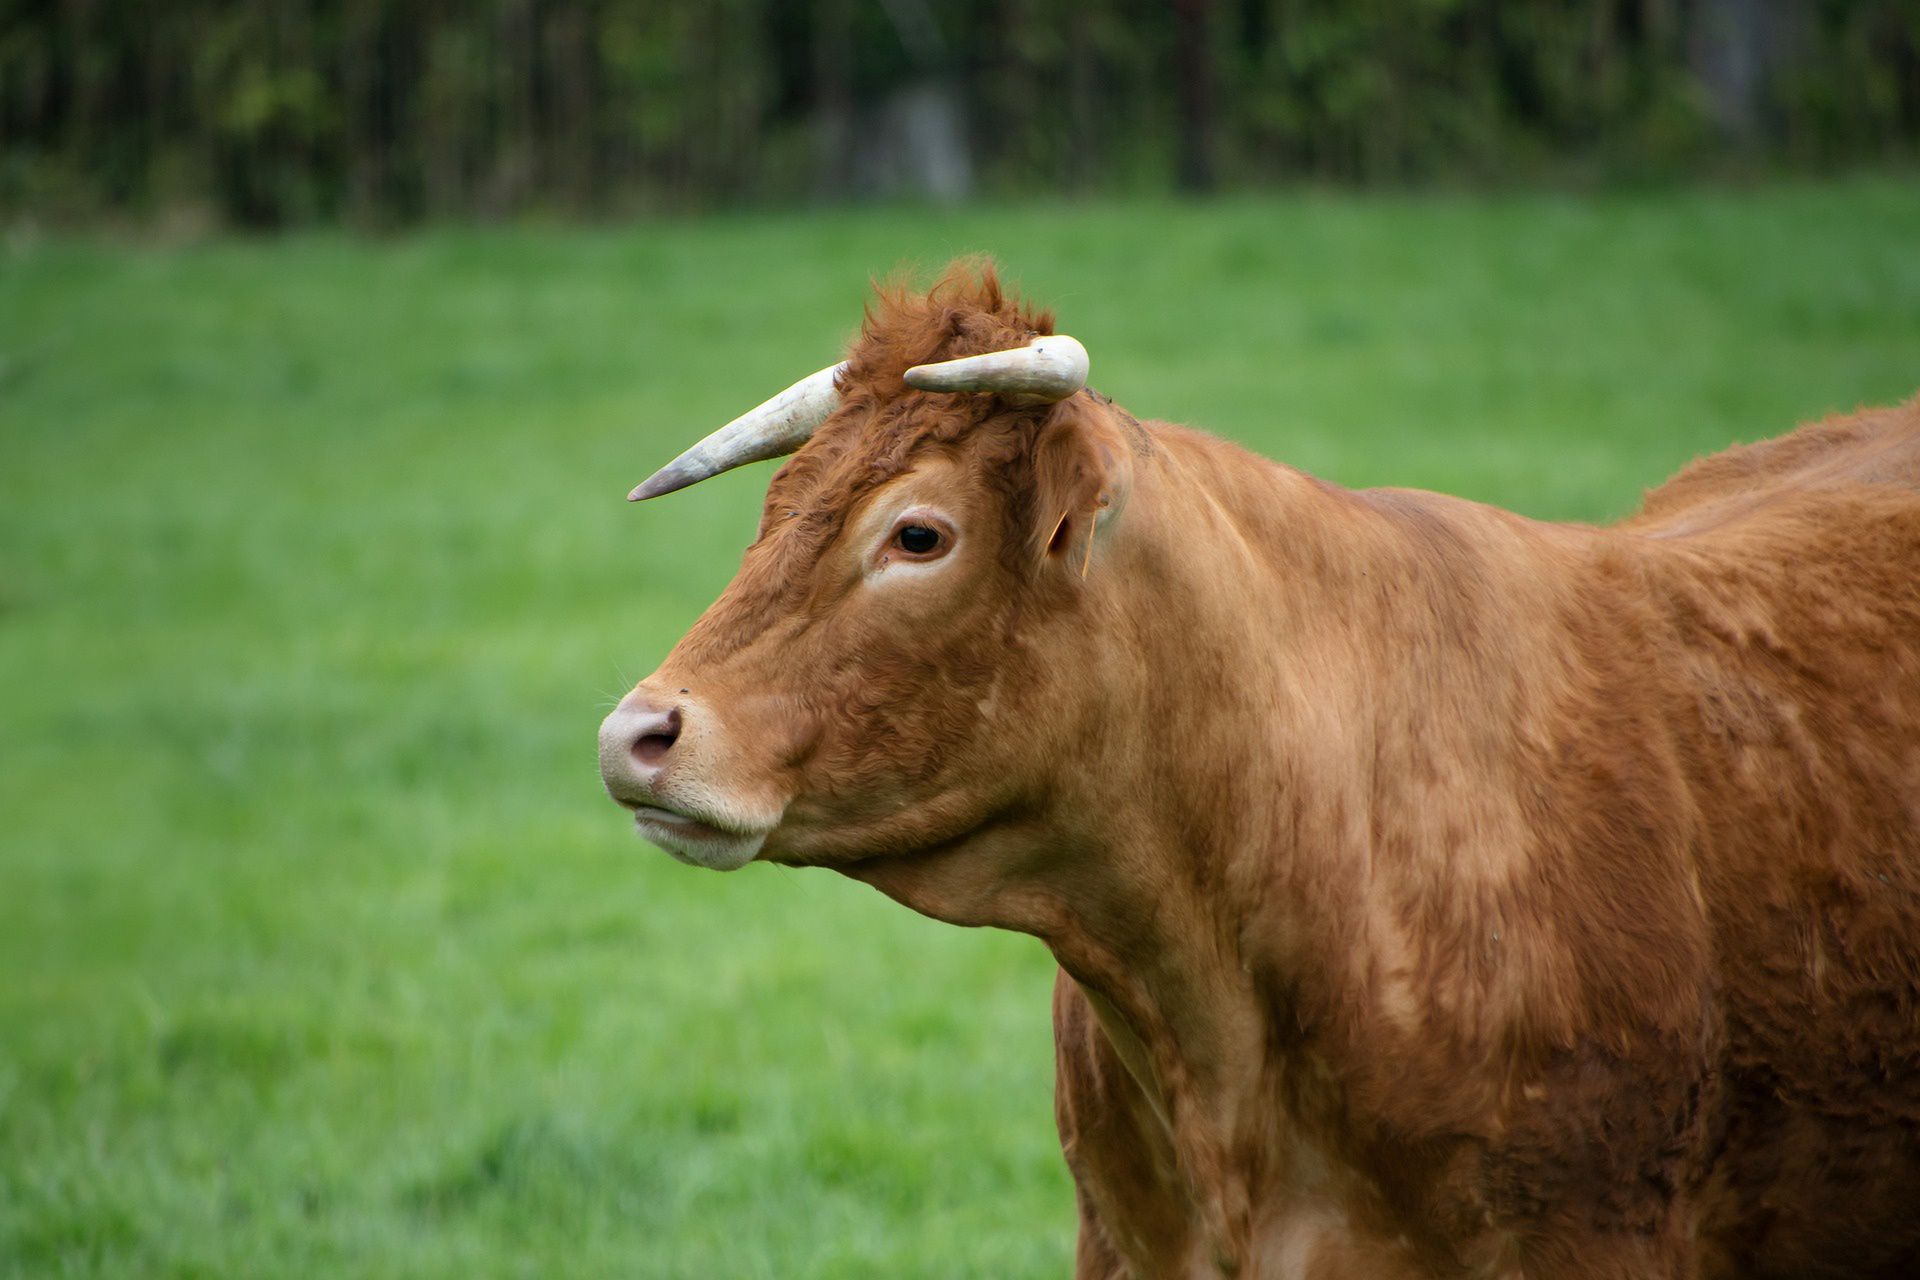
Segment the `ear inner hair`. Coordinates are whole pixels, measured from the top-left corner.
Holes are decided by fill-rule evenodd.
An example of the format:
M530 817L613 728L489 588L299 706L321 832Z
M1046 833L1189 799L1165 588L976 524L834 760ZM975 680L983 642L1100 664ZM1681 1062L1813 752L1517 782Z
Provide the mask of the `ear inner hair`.
M1044 546L1043 554L1056 552L1059 547L1059 540L1071 514L1070 510L1061 515L1057 521Z

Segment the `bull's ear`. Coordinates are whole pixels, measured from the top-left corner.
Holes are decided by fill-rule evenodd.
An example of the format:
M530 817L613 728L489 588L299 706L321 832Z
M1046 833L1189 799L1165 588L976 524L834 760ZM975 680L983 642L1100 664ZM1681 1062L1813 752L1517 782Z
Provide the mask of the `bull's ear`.
M1090 567L1096 546L1117 523L1130 493L1133 474L1131 449L1110 405L1085 391L1055 405L1042 431L1036 449L1034 475L1034 535L1041 561L1068 564L1083 577Z

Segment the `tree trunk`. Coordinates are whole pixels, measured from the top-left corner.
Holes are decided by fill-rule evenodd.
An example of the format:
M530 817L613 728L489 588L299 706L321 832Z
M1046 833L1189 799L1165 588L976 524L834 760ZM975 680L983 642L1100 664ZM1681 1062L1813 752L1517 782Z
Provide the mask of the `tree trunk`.
M1207 192L1215 187L1214 147L1215 141L1214 88L1214 62L1211 26L1211 0L1176 0L1175 13L1177 32L1175 46L1178 127L1176 178L1182 191Z

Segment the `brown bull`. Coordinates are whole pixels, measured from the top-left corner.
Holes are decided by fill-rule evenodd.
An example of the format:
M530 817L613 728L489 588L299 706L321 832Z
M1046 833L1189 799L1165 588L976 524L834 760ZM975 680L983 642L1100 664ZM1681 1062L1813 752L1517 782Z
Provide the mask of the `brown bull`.
M685 861L724 868L759 860L834 867L937 919L1033 933L1056 955L1057 1117L1079 1204L1078 1276L1401 1277L1920 1276L1920 403L1832 420L1693 464L1615 528L1547 524L1435 493L1343 490L1194 431L1136 420L1083 385L1084 353L983 275L959 271L924 296L883 296L842 367L822 372L694 449L636 493L649 497L746 459L799 449L771 481L757 539L728 590L602 728L603 776L645 835Z

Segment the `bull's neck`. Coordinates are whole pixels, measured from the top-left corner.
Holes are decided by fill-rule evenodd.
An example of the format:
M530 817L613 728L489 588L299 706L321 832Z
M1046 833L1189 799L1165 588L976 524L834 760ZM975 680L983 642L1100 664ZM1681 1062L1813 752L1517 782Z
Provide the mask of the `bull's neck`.
M1211 1216L1216 1244L1232 1252L1249 1194L1224 1153L1257 1147L1272 1117L1274 1047L1302 1041L1315 1016L1355 996L1342 972L1368 944L1369 896L1394 868L1375 863L1382 809L1417 815L1420 762L1483 751L1502 737L1497 708L1528 703L1501 683L1501 647L1535 643L1510 616L1540 603L1499 596L1500 583L1529 577L1478 572L1486 557L1540 556L1539 582L1551 582L1564 535L1488 508L1427 494L1344 491L1196 433L1156 427L1151 448L1135 458L1136 487L1094 580L1106 603L1077 641L1108 694L1085 726L1046 819L995 826L955 851L872 869L862 876L914 908L961 923L996 925L1038 935L1089 994L1120 1054L1160 1111ZM1396 833L1401 845L1419 845L1418 830ZM1511 670L1545 669L1542 662L1514 661ZM1468 651L1493 656L1462 669Z
M1065 969L1094 994L1111 1033L1119 1022L1138 1037L1161 1090L1206 1096L1228 1125L1257 1081L1227 1078L1237 1064L1259 1064L1272 1037L1273 993L1247 940L1265 935L1304 936L1282 902L1292 882L1325 877L1316 864L1335 850L1296 847L1297 817L1322 741L1311 719L1339 722L1362 712L1353 689L1323 664L1349 650L1332 600L1351 565L1354 496L1205 435L1157 427L1113 547L1105 588L1116 597L1108 616L1120 619L1095 660L1117 680L1087 758L1075 764L1061 822L1090 852L1062 865L1064 914L1046 939ZM1084 887L1091 867L1099 889Z

